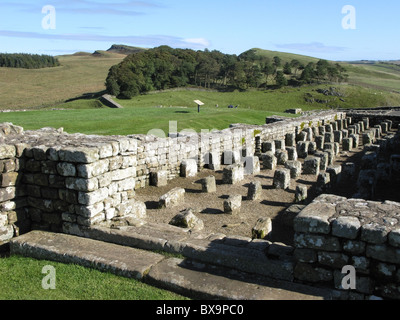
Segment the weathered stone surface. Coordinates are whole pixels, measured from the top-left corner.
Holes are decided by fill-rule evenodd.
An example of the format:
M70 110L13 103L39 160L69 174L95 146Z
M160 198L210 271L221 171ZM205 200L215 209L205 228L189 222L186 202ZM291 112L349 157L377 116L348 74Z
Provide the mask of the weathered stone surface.
M269 170L275 170L275 169L277 165L277 159L274 152L270 151L263 154L262 153L263 168Z
M299 141L297 144L297 153L299 158L303 158L304 159L308 156L309 142L307 141Z
M294 274L295 278L296 278L303 281L312 282L325 282L330 281L333 279L333 275L332 271L327 269L321 268L313 268L310 264L306 263L297 263L294 270Z
M322 251L318 253L318 262L322 265L328 266L334 268L340 269L346 265L348 265L349 257L346 255L341 253L333 252L326 252Z
M200 231L204 228L204 224L202 220L195 216L192 209L188 209L183 211L174 217L172 219L169 223L170 224L179 227L191 229L196 231Z
M277 189L283 189L285 190L289 188L290 186L290 179L291 181L290 174L290 170L288 169L279 169L275 171L273 182L273 187Z
M370 224L363 225L361 228L361 240L365 241L369 243L378 244L382 244L386 242L389 231L384 225L380 225L376 223L368 223Z
M255 239L267 239L272 231L272 220L269 218L262 218L258 219L255 225L252 229L252 238Z
M259 200L261 197L262 189L262 185L260 181L255 181L257 182L251 182L248 187L247 201L248 200L252 200L250 201Z
M77 165L77 172L79 177L85 178L89 178L96 177L105 173L109 171L109 168L110 162L108 159L104 159L94 163Z
M0 159L7 159L15 157L16 153L16 150L14 146L13 145L9 145L1 144L0 147Z
M294 221L294 229L296 232L311 233L325 234L329 234L331 230L331 227L329 219L335 215L336 211L334 206L329 204L323 203L314 202L301 211Z
M231 165L236 163L240 163L241 159L240 153L237 151L224 151L223 154L223 164L226 165Z
M215 176L210 176L201 180L202 187L202 191L206 193L213 193L217 191L216 185L216 181Z
M60 160L65 162L80 163L92 163L98 161L100 157L99 154L99 150L96 148L77 147L75 148L65 148L61 150L58 152Z
M0 187L11 187L16 185L19 177L19 173L15 172L8 172L10 173L6 173L0 174Z
M189 159L182 161L181 166L181 172L180 170L181 177L192 177L196 176L198 171L197 164L196 160L192 159Z
M353 240L357 238L358 237L361 226L361 224L358 218L354 217L348 217L342 216L344 217L339 217L332 222L332 235L337 236L342 238L353 239Z
M223 173L223 183L226 184L236 184L243 180L244 178L244 168L242 164L234 164L224 168Z
M72 177L76 176L76 172L77 172L75 165L71 163L63 162L61 162L57 164L57 172L62 176L68 177Z
M296 248L300 248L320 250L328 251L337 252L341 251L340 243L337 237L332 237L332 236L312 234L296 233L294 237L294 243Z
M228 199L224 201L224 212L228 214L237 215L241 214L240 213L242 201L242 196L240 195L231 195Z
M244 174L251 175L255 175L259 173L260 171L260 165L259 158L255 156L244 157Z
M59 234L37 231L32 232L12 240L10 244L12 253L39 259L44 259L56 261L64 263L73 263L114 273L122 276L139 279L142 279L151 267L164 259L163 255L127 247L94 240L81 238L63 234Z
M287 150L277 149L275 153L277 160L277 164L280 165L285 165L285 164L288 160L288 154Z
M289 169L290 170L290 174L292 179L296 179L301 175L302 171L302 165L300 161L298 161L290 160L285 163L285 168Z
M306 185L298 185L296 186L295 195L295 202L297 203L305 201L308 197L308 189Z
M16 194L16 188L14 187L8 187L4 188L0 188L0 202L3 202L14 199Z
M286 147L286 150L288 154L288 160L291 161L296 161L298 160L298 156L296 147Z
M97 190L99 186L98 184L98 180L97 178L85 179L79 178L75 178L67 177L65 181L67 189L76 190L74 191L91 192Z
M320 163L321 161L319 157L315 157L311 156L305 159L303 166L303 173L307 175L314 175L318 176L318 175L320 171Z
M366 252L366 256L377 260L385 262L392 263L400 264L400 249L395 248L385 245L374 245L370 244L372 245L367 245Z
M80 204L87 205L92 205L96 203L100 202L104 200L109 196L109 192L108 188L101 188L89 193L83 192L79 192L78 195L78 201Z
M150 175L151 184L152 186L161 187L168 185L168 172L164 170L159 170L161 171L153 172Z
M159 207L162 208L170 208L184 203L184 201L185 189L181 188L174 188L166 194L160 197L159 202Z

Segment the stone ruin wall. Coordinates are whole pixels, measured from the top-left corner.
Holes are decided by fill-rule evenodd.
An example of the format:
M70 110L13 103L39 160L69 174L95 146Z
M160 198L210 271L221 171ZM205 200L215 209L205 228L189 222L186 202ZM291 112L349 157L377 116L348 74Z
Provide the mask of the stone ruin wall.
M183 160L196 159L199 169L207 165L217 170L224 161L225 152L237 152L243 158L263 155L263 141L283 141L287 147L296 147L297 143L322 134L327 131L360 134L371 133L376 139L381 131L377 128L369 129L369 122L362 114L358 120L356 113L349 117L344 112L322 112L313 115L292 119L277 119L264 126L236 125L221 131L198 135L181 133L173 138L160 138L142 135L116 136L98 136L66 133L61 129L46 128L34 131L25 131L20 127L9 124L0 124L0 244L5 243L14 237L34 229L42 229L67 233L72 228L81 226L88 227L101 222L128 216L145 217L146 205L135 200L135 189L142 188L152 183L152 175L163 171L169 180L179 177ZM357 264L363 289L358 294L373 294L374 282L382 283L380 291L391 291L387 296L399 298L400 269L398 231L396 223L387 228L386 221L394 222L400 205L395 203L374 203L363 200L356 201L335 197L319 199L304 210L295 221L295 251L294 256L296 263L294 274L296 280L316 284L327 284L336 288L340 263ZM353 218L356 206L387 213L382 219ZM373 234L381 232L381 240L370 240L368 232ZM339 208L347 205L351 207L342 218ZM389 123L394 129L400 124L397 117ZM331 209L325 212L318 207L323 203ZM369 277L372 273L379 278ZM346 232L352 232L351 238Z

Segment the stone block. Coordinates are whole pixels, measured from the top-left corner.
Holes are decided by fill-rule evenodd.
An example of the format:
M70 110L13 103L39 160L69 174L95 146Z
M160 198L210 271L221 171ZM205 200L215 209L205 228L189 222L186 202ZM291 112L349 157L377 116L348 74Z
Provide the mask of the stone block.
M97 148L77 147L71 148L73 147L69 147L58 151L59 159L64 162L81 163L92 163L98 161L100 157L99 155L99 151Z
M309 143L308 152L309 155L313 155L317 150L318 149L317 147L317 143L315 142L310 141Z
M326 171L330 176L330 180L332 185L334 186L339 183L340 183L341 179L342 166L340 165L330 165L326 170Z
M17 172L10 172L8 173L0 173L0 187L9 187L16 186L17 184L18 179L19 175Z
M325 173L320 173L318 176L316 184L316 190L320 193L322 193L327 192L330 188L330 182L331 182L329 173L323 172Z
M250 201L258 200L261 198L262 190L262 186L261 182L257 181L255 182L251 182L248 187L247 201L248 200L252 200Z
M383 244L387 241L387 237L389 233L389 231L387 227L374 222L361 226L361 240L374 244Z
M342 172L341 177L342 181L350 181L355 178L356 168L355 163L349 162L348 163L344 163L342 166Z
M224 212L227 214L235 215L239 215L241 210L242 198L242 196L240 195L233 195L228 198L228 199L224 201Z
M152 186L161 187L168 185L168 171L162 170L154 172L152 172L150 174L150 182Z
M322 150L325 142L325 137L323 135L319 135L315 137L315 140L317 147L318 150Z
M206 193L213 193L217 191L216 186L216 180L214 176L210 176L201 180L202 187L202 191Z
M260 165L259 158L256 156L248 156L244 158L244 174L249 175L255 175L259 173L260 173Z
M159 208L170 208L183 204L184 202L185 189L181 188L175 188L170 191L164 195L160 197L159 202Z
M65 181L66 185L66 188L69 189L77 191L88 192L94 191L98 189L98 179L96 178L87 179L79 178L68 177Z
M110 161L107 159L103 159L105 160L100 160L96 162L89 164L81 164L77 165L77 172L79 177L86 178L90 178L98 176L103 174L109 171L109 167Z
M314 154L314 157L316 157L320 158L320 169L321 171L325 171L327 169L328 165L328 153L319 151Z
M8 187L4 188L0 188L0 202L3 202L14 199L16 195L16 188L14 187Z
M341 252L341 247L339 239L335 237L325 235L309 234L299 233L295 233L294 238L294 244L296 248L303 249L307 249L320 250L334 252Z
M221 157L220 157L218 152L213 152L211 153L207 153L205 156L205 165L211 170L217 171L220 170L221 166ZM197 169L197 166L196 167Z
M16 155L16 150L15 146L11 145L7 145L4 144L0 145L0 159L7 159L14 158Z
M318 253L318 260L319 264L326 266L332 267L333 268L340 269L344 267L346 265L348 265L349 257L346 255L341 253L335 252L326 252L322 251Z
M352 134L348 137L353 139L353 149L355 149L359 147L359 141L360 139L358 134Z
M92 205L99 202L103 201L109 196L109 192L108 188L104 187L106 188L101 188L89 193L83 192L79 192L78 195L78 201L80 204L87 205Z
M285 143L286 147L294 147L296 144L296 137L295 133L287 133L285 136Z
M224 151L223 156L223 164L226 165L230 165L240 163L241 159L240 153L237 151Z
M286 148L285 141L284 139L279 139L274 141L275 145L275 149L277 150L280 149L284 150Z
M168 223L171 225L183 228L187 228L196 231L200 231L204 229L204 222L200 219L194 214L192 209L188 209L179 213L179 214L172 218L172 220Z
M299 141L297 144L297 149L298 157L301 158L305 159L308 155L309 142L307 141Z
M288 156L288 160L291 161L296 161L298 160L298 156L296 147L286 147L286 149Z
M296 186L295 197L295 202L298 203L305 201L308 197L308 191L307 186L303 185L298 185Z
M275 171L273 182L273 187L276 189L283 189L285 190L289 188L290 186L290 179L291 181L290 174L290 170L288 169L279 169Z
M320 171L320 163L321 161L319 157L310 156L305 159L303 167L303 173L306 175L314 175L318 176Z
M353 138L344 138L342 142L342 147L343 151L347 151L351 152L353 149Z
M275 146L275 143L272 141L267 141L262 143L262 153L272 152L274 155L276 150Z
M193 159L186 159L188 160L183 160L180 167L180 176L183 177L195 177L197 174L198 170L197 165L197 161Z
M267 170L275 170L275 169L277 165L277 159L275 155L276 154L271 151L270 151L263 154L262 155L263 168Z
M294 161L290 160L285 163L285 168L290 170L290 175L292 179L296 179L297 178L301 175L302 171L302 165L300 161Z
M335 206L326 203L314 202L301 211L294 221L294 230L297 232L306 233L329 234L331 230L330 220L336 213Z
M76 168L74 164L66 162L61 162L57 164L57 171L59 175L66 177L72 177L76 176Z
M288 160L288 152L285 150L281 149L277 149L275 154L277 159L277 164L280 165L284 165Z
M271 218L261 218L259 219L258 219L255 225L252 229L252 238L255 239L266 239L268 238L272 231L272 222Z
M339 217L332 222L332 235L337 236L341 238L344 238L353 240L357 238L361 227L361 223L357 217L345 216L341 216L343 217Z
M223 183L226 184L236 184L243 180L244 178L244 168L242 164L234 164L224 168L223 173Z
M326 132L324 136L325 144L328 143L333 143L334 141L334 136L333 132Z

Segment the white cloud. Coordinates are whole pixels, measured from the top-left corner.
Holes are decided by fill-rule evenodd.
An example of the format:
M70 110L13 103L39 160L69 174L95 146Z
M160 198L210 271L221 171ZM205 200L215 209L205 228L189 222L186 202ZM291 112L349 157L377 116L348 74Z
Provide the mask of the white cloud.
M210 42L206 39L202 38L190 38L188 39L183 39L183 41L189 44L192 44L201 46L205 48L210 46Z

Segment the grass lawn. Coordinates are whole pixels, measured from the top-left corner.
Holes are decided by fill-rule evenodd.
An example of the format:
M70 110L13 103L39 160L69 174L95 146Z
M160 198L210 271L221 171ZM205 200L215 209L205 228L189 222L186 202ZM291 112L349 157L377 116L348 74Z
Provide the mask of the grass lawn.
M137 280L125 278L76 265L71 265L58 263L42 260L38 260L17 256L13 256L9 258L0 258L0 300L186 300L188 299L176 294L147 285ZM42 281L46 274L42 274L42 268L47 265L53 266L56 271L56 290L46 290L42 288Z
M258 125L264 125L266 116L277 115L290 116L284 113L289 108L301 108L306 111L311 110L330 109L326 104L308 103L304 99L307 94L316 99L329 100L328 104L345 108L358 107L370 107L396 104L400 105L400 95L395 93L389 94L382 94L376 90L346 85L336 86L337 90L345 94L345 102L339 100L339 97L326 97L315 89L330 87L326 85L316 87L286 88L279 90L244 92L213 92L182 90L148 94L136 97L130 100L117 100L125 109L112 109L105 107L96 99L78 100L56 106L66 110L51 110L51 108L35 111L4 113L0 113L0 122L11 122L22 127L26 130L32 130L44 127L64 128L67 133L75 133L111 135L145 134L154 129L161 129L168 135L170 121L176 121L178 125L178 131L185 129L192 129L199 132L203 129L223 129L234 123L242 123ZM201 108L201 112L197 113L197 105L192 101L197 99L202 101L206 104ZM227 109L230 104L239 107L236 109Z

